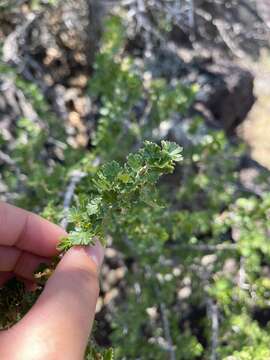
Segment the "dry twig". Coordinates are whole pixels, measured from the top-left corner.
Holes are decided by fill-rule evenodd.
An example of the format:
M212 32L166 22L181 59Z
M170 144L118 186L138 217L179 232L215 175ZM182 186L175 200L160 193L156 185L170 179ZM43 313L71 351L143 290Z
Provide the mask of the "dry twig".
M70 181L67 187L64 197L63 210L64 208L63 213L64 213L63 218L60 224L62 228L66 229L68 224L68 213L69 211L76 187L81 180L82 178L86 176L86 174L82 172L77 170L78 171L74 171L71 175Z
M218 358L217 351L219 340L218 342L219 334L219 313L218 306L211 297L207 297L207 309L208 317L211 322L211 350L210 359L213 360L217 360Z
M161 313L163 326L165 338L167 342L167 351L169 352L170 360L176 360L176 356L175 349L170 331L170 327L169 322L167 315L167 309L164 303L162 301L160 304L160 311Z

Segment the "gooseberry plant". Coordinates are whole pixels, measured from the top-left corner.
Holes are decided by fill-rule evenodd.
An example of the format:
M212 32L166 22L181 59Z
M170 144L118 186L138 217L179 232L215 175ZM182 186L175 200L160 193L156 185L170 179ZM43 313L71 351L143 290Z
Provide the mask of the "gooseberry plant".
M7 199L30 210L35 211L57 224L65 219L69 236L58 245L62 252L74 245L93 244L98 237L111 250L116 249L114 263L109 256L102 273L101 290L101 309L97 313L98 320L94 337L89 344L86 358L108 360L113 358L120 359L164 360L221 359L232 360L269 359L269 323L261 318L269 306L270 288L268 276L270 259L269 234L270 195L264 190L259 196L240 186L238 167L244 148L229 143L223 132L208 129L201 118L196 117L187 121L183 119L196 95L196 85L184 86L177 82L153 77L150 69L125 51L124 20L115 16L108 20L101 50L97 56L94 73L89 82L88 95L97 108L95 130L91 135L92 149L73 149L66 140L66 133L37 87L24 80L12 69L5 67L6 76L13 77L43 121L35 123L29 119L18 119L12 145L3 133L0 140L3 151L9 150L9 156L14 161L2 165L1 179L8 189ZM20 284L12 282L0 291L0 321L2 329L20 319L39 293L29 296ZM162 139L162 127L177 116L182 127L179 145ZM73 176L79 173L80 178L74 187L70 204L63 206L70 183L74 185ZM114 348L100 352L97 345L105 344ZM262 179L263 185L268 185L267 179Z
M59 246L60 250L64 251L75 245L86 245L93 244L96 238L105 243L106 235L111 227L115 228L120 227L125 223L125 231L129 232L134 227L141 227L145 225L138 215L142 210L152 211L152 208L159 207L155 186L160 176L173 171L175 162L182 161L181 149L177 144L166 141L162 141L160 146L150 142L145 142L144 147L135 154L131 154L127 157L127 161L122 167L118 162L114 161L104 165L99 169L92 181L92 196L84 196L80 197L77 206L70 211L69 219L73 229L67 238L62 240Z

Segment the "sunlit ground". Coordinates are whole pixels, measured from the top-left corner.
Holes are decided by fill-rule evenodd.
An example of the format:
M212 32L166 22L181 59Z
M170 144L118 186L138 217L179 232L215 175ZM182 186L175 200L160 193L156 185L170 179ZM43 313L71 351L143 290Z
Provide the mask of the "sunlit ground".
M239 131L240 136L247 142L250 147L252 157L260 163L270 169L270 52L263 51L260 60L256 63L247 64L248 66L253 72L255 76L255 93L257 100L247 119L240 128Z

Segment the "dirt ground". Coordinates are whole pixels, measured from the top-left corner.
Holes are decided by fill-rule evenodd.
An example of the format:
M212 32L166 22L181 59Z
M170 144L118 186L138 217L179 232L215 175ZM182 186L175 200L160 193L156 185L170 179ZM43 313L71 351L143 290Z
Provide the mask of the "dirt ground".
M262 51L260 60L255 63L243 64L247 67L255 74L255 93L257 100L249 114L247 119L239 129L239 134L247 143L249 145L252 157L260 163L270 169L270 54L267 50Z

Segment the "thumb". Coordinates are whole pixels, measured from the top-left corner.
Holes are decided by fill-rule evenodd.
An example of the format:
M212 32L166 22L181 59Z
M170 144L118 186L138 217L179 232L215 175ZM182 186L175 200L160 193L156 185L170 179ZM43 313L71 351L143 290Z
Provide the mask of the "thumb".
M29 344L29 355L25 357L30 360L35 359L63 359L72 360L83 359L84 354L94 319L96 304L99 292L99 283L98 279L100 267L102 263L104 255L104 250L98 241L94 247L76 247L69 250L60 261L54 273L48 281L43 292L31 310L11 331L14 331L17 338L22 341L21 337L24 336L23 346L20 348L27 349Z

